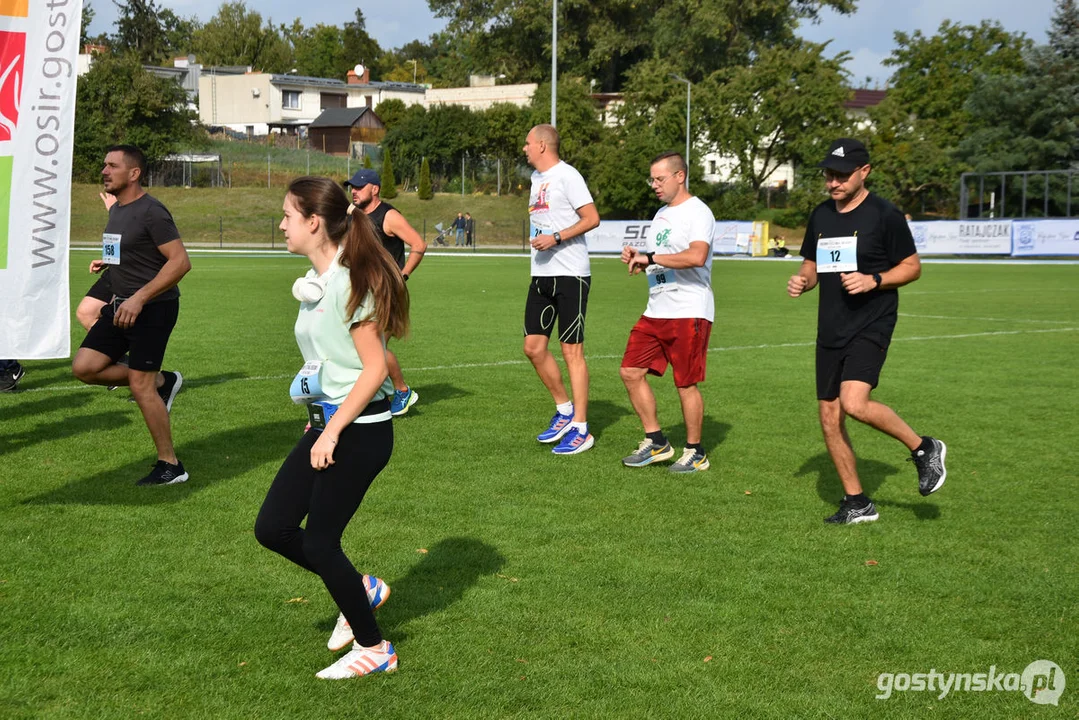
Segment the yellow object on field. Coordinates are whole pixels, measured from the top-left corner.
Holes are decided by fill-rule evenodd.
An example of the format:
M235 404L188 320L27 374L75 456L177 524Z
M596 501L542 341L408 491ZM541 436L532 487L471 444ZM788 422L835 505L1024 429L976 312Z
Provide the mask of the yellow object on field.
M769 231L769 222L765 221L754 221L752 233L750 237L750 249L753 257L768 256L768 249L767 245L770 234Z

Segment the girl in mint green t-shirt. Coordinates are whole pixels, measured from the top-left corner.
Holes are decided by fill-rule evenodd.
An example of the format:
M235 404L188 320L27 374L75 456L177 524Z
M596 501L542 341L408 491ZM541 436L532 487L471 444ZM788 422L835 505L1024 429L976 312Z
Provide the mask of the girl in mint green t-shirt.
M327 646L335 652L351 645L351 650L316 676L325 679L341 679L397 669L397 656L392 644L383 638L372 612L387 599L390 589L380 578L358 572L343 552L340 538L374 479L388 462L394 445L388 396L392 396L385 356L385 336L404 336L408 326L408 294L397 266L379 242L364 213L349 214L350 204L342 188L327 178L301 177L291 182L283 205L284 217L280 225L290 252L308 257L313 269L295 283L292 292L301 303L295 331L303 362L291 389L294 400L307 404L313 425L289 454L270 486L256 521L255 532L259 543L320 576L341 613Z

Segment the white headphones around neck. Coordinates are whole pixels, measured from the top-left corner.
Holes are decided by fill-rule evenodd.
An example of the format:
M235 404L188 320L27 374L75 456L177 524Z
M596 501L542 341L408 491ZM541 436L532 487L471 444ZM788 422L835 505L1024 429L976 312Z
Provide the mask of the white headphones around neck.
M313 269L303 277L297 279L292 286L292 293L295 299L304 303L315 303L321 300L325 294L327 282L334 272L340 268L340 260L344 248L340 248L336 253L327 271L320 276L315 274Z
M326 279L318 276L310 277L306 276L297 279L292 286L292 293L295 299L304 303L315 303L322 299L325 293L326 285Z

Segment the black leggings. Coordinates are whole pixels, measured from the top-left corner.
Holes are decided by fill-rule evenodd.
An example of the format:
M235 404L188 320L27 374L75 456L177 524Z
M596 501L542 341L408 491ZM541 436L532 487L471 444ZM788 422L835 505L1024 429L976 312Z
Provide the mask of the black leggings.
M335 464L320 472L311 467L310 450L320 434L317 430L307 432L288 456L275 478L260 509L255 525L255 535L259 543L319 576L352 628L357 642L365 646L375 646L383 640L369 603L362 577L340 548L343 531L355 513L373 480L389 461L393 444L392 422L388 421L366 424L351 424L341 433L334 455ZM299 525L306 515L306 529Z

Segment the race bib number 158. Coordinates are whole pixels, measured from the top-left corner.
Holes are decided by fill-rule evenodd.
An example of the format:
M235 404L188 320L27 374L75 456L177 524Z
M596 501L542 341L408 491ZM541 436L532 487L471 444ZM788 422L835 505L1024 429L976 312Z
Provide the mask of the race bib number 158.
M102 240L102 263L109 265L118 265L120 262L120 249L121 235L112 233L103 233Z

